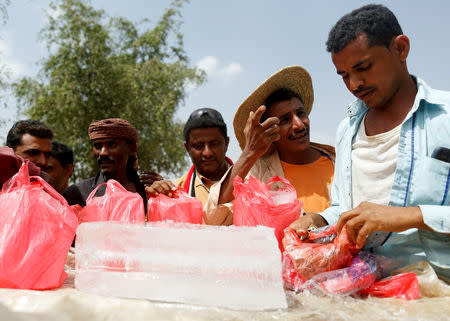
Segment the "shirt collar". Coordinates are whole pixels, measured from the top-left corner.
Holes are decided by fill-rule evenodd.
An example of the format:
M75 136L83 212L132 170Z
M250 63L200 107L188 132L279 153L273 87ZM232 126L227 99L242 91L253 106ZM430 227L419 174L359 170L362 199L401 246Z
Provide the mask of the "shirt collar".
M196 175L199 180L195 182L195 187L197 187L201 185L204 185L205 187L212 186L217 181L213 181L208 178L207 178L201 174L196 170ZM226 167L227 171L228 169L230 166L230 165L227 161L226 163Z
M430 88L423 80L418 77L411 75L415 81L418 89L416 95L413 105L411 109L406 118L409 118L412 114L416 112L419 107L422 100L426 101L431 104L436 105L441 105L445 103L442 100L442 95L439 95L440 91L435 90ZM356 116L366 112L368 108L363 101L357 99L348 105L347 110L347 115L350 117Z
M210 187L214 183L213 181L200 174L197 170L196 173L196 175L198 179L195 183L195 187L197 187L201 185L204 185L206 188L209 184Z

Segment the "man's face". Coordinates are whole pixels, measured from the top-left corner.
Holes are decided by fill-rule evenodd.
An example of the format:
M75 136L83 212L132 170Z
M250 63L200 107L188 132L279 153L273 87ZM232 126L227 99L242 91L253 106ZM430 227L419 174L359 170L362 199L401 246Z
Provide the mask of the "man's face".
M393 98L400 88L401 82L401 61L393 47L394 40L391 44L390 48L378 45L368 47L367 42L367 38L365 34L361 34L340 51L332 54L332 59L338 73L342 78L349 91L364 102L369 108L382 108Z
M267 113L269 117L275 117L279 118L280 139L275 143L281 160L287 161L298 152L302 152L308 148L310 144L310 127L308 115L302 102L297 97L290 98L292 99L276 102L268 109Z
M128 144L124 139L108 138L102 139L97 139L93 141L93 153L99 165L101 173L107 178L117 178L126 175L126 168L128 159L131 154L131 150Z
M48 160L50 156L52 147L51 139L47 138L40 138L27 133L22 136L21 140L21 144L16 147L14 151L18 155L25 159L29 160L39 167L45 170L48 165Z
M211 180L219 180L223 172L226 167L226 163L225 156L230 138L225 138L224 136L218 127L211 127L209 128L198 128L190 130L189 141L185 142L185 146L197 171L202 175Z
M56 157L50 156L48 162L48 166L46 172L50 176L51 180L50 180L52 187L60 193L62 193L68 186L68 182L71 175L73 171L73 165L71 164L66 165L64 168L61 163Z

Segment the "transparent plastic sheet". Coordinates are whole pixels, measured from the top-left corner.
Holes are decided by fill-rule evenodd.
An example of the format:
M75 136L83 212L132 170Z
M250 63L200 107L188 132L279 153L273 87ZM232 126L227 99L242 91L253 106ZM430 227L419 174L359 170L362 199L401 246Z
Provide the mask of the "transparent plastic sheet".
M133 299L123 299L86 293L74 289L75 261L74 251L70 251L66 263L65 269L68 277L62 289L51 291L28 291L22 290L0 289L0 320L16 320L29 321L33 320L60 321L101 321L106 320L125 321L132 320L136 321L153 320L196 321L210 320L227 321L251 320L266 321L280 320L337 321L352 320L383 321L387 320L402 321L422 320L427 321L445 321L450 313L450 286L444 282L439 280L430 265L424 261L407 267L394 273L405 272L413 272L417 274L422 295L422 299L407 301L394 298L379 298L373 297L363 298L318 296L307 292L303 293L286 292L289 307L285 309L259 312L249 311L237 311L193 305L175 304Z
M27 165L24 163L17 174L9 181L4 184L0 197L0 265L0 287L4 287L41 290L56 288L62 285L66 277L63 267L78 224L78 220L74 211L67 203L65 199L40 177L29 177Z
M234 189L233 194L235 198L233 205L233 224L236 226L256 226L260 225L275 228L275 235L279 243L279 247L282 252L283 248L282 242L283 234L283 230L298 218L301 212L302 206L302 202L298 200L295 188L290 184L288 180L282 177L276 176L269 180L267 185L250 174L249 179L244 182L240 177L236 177L234 181ZM283 186L275 190L271 189L276 186Z
M319 296L308 293L301 293L297 294L290 291L286 293L289 305L287 309L257 312L253 311L240 311L192 305L164 303L145 300L116 298L81 292L73 288L74 262L74 253L70 252L66 264L66 270L69 276L63 288L58 290L41 292L20 290L0 289L0 320L16 320L77 321L101 321L106 320L125 321L132 320L136 321L151 320L197 321L210 320L226 321L253 320L267 321L280 320L296 321L300 320L317 321L331 320L336 321L352 320L383 321L387 320L402 321L422 320L427 321L445 321L450 313L450 293L445 297L445 291L450 291L450 286L439 281L428 263L424 262L416 266L408 267L404 270L417 272L421 290L429 295L418 300L406 301L393 298L377 298L373 297L363 298ZM424 287L429 290L423 291Z
M176 222L198 224L202 224L203 217L202 204L200 200L189 195L180 189L175 190L172 198L163 194L160 194L154 197L150 197L148 201L148 213L149 221L153 222L170 220Z
M86 206L80 211L78 213L80 223L85 222L110 221L117 221L131 223L145 221L145 214L144 205L141 196L138 194L127 191L120 183L113 179L109 179L107 183L101 184L92 191L86 201ZM101 186L106 184L105 194L103 196L95 197L96 192Z

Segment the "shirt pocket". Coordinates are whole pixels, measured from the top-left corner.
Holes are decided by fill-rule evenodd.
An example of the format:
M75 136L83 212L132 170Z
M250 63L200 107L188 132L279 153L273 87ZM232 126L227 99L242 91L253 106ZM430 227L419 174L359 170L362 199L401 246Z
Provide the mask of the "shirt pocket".
M450 205L449 187L450 173L450 164L430 157L425 157L423 162L419 167L417 172L411 185L411 192L409 200L410 205Z

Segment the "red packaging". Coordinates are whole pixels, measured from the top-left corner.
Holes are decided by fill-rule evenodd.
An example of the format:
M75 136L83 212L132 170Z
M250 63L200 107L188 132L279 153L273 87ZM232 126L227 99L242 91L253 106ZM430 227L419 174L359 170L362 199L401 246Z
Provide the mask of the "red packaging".
M170 197L163 194L160 194L154 197L150 197L148 201L148 211L149 221L160 221L171 220L175 222L198 224L202 224L203 217L202 204L200 200L189 195L182 190L180 189L173 192L173 197Z
M375 256L371 254L362 252L355 256L350 262L348 267L321 273L314 276L304 285L304 289L312 289L319 288L330 294L350 295L355 293L372 285L378 277L378 267L376 261Z
M76 214L63 197L39 176L29 177L27 165L24 163L17 174L9 181L4 184L0 197L0 265L0 287L40 290L57 288L62 285L67 276L64 270L64 265L78 225Z
M284 232L285 236L283 242L285 250L295 267L301 278L308 280L316 274L341 268L346 267L351 260L353 255L359 252L355 245L350 242L347 234L346 225L332 243L325 244L305 242L300 239L293 229L287 227Z
M291 185L287 179L277 176L274 177L266 184L251 175L244 183L240 177L236 177L234 181L234 190L233 194L235 198L233 205L233 223L237 226L256 226L260 225L275 228L275 235L279 243L279 247L282 252L283 248L282 242L283 234L283 230L290 224L298 218L301 212L302 202L297 199L297 194L295 188ZM274 190L270 189L275 182L278 186L281 183L284 187Z
M78 213L80 222L113 221L117 221L129 223L141 222L145 222L145 213L143 200L139 194L127 191L119 182L113 179L110 179L105 183L98 186L92 191L86 201L86 206ZM99 187L106 184L105 194L102 196L94 197Z
M399 274L379 281L374 283L368 288L359 292L362 294L366 294L374 296L383 297L394 297L408 300L412 300L420 298L420 292L416 273L411 272Z

